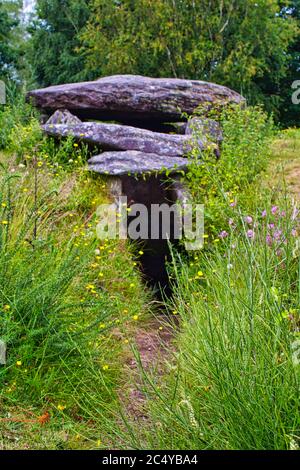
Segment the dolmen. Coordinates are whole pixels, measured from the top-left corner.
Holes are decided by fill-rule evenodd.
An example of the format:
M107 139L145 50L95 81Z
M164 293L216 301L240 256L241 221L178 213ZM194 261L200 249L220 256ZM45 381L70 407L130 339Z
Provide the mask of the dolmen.
M116 75L89 82L60 85L32 91L28 93L27 99L40 109L46 118L42 127L46 134L57 139L62 139L71 136L78 142L84 142L93 147L99 149L99 154L91 157L88 162L89 170L107 176L111 195L117 202L121 196L126 196L129 206L138 203L147 206L149 215L151 206L163 204L171 205L178 201L183 205L188 201L188 195L180 174L185 173L192 159L187 158L194 146L198 148L196 164L202 165L201 152L210 145L215 149L215 155L219 157L223 137L220 124L205 115L214 107L219 108L228 104L243 104L245 100L242 96L226 87L202 81L167 78L153 78L129 75ZM170 286L165 261L170 258L169 241L174 243L175 239L167 232L168 240L163 234L158 240L141 236L143 250L140 259L142 270L149 284L169 296ZM200 106L203 111L200 117L192 117ZM152 223L151 216L148 221L150 227Z
M187 157L192 147L196 144L200 152L212 142L216 145L216 153L219 157L218 147L222 140L222 132L218 122L209 119L196 117L189 119L199 107L209 110L215 106L224 106L229 103L241 104L245 101L241 95L227 87L202 81L170 78L154 78L130 75L116 75L89 82L66 84L30 91L26 97L49 118L42 126L45 133L56 138L63 138L70 135L77 141L82 141L99 148L100 154L89 161L89 169L107 175L140 174L162 171L185 171L189 163ZM197 139L193 140L196 133Z

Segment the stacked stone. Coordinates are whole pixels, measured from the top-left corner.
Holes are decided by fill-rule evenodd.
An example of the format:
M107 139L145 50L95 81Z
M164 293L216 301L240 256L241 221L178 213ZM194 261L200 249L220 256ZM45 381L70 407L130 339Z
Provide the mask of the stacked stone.
M89 168L99 173L117 176L132 174L138 174L169 171L168 173L186 170L189 161L186 157L193 145L197 145L200 151L210 144L210 140L220 144L223 137L218 122L201 118L187 119L196 111L199 106L210 109L217 105L222 106L228 103L244 103L244 97L226 87L202 81L178 79L155 78L127 75L118 75L89 82L61 85L31 91L28 95L29 99L48 116L53 114L42 127L48 135L60 138L72 135L76 140L93 144L101 149L102 153L89 159Z

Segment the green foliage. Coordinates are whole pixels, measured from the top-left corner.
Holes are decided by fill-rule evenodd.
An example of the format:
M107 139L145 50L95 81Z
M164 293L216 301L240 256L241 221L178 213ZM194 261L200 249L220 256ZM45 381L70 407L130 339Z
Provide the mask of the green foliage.
M266 0L237 2L233 0L218 2L203 0L196 2L177 0L125 0L114 2L103 0L94 0L92 4L93 12L85 29L82 34L83 44L83 52L87 59L87 69L95 76L123 73L130 73L164 77L168 76L208 80L227 85L243 94L253 103L264 101L269 110L277 107L278 101L275 93L265 90L265 83L277 83L285 75L288 59L286 51L296 32L295 24L290 19L279 16L280 9L278 0Z
M210 117L219 119L223 134L223 141L221 145L221 159L216 161L214 144L200 155L197 144L190 156L191 164L186 175L187 182L194 202L205 205L206 227L207 232L213 237L218 234L227 215L231 205L235 205L241 192L245 192L260 172L266 167L270 153L268 144L273 133L273 123L259 107L249 107L231 106L219 111L211 111ZM194 135L196 139L202 137L195 130ZM203 165L199 165L199 159L203 161Z
M97 217L96 209L99 204L110 203L106 193L106 183L99 177L92 177L82 164L86 156L86 149L67 139L61 143L42 137L37 126L38 122L30 113L17 117L17 108L7 106L5 110L7 119L12 114L16 116L16 126L8 125L6 153L0 155L0 337L7 345L7 364L0 366L1 431L5 437L17 420L22 443L33 448L95 448L104 445L99 441L110 426L110 422L118 406L116 391L119 383L122 346L136 322L146 310L147 294L144 290L129 252L121 241L115 240L98 240L96 236ZM43 415L48 420L45 429L41 427ZM4 436L2 443L6 449L10 444ZM60 437L63 432L69 436L67 440ZM26 410L24 416L20 417L20 410ZM71 156L75 161L69 162Z
M147 432L137 437L134 445L154 449L187 449L266 450L299 448L299 412L298 403L300 367L293 357L297 345L299 355L299 249L293 230L299 223L288 201L279 200L276 212L268 196L263 195L256 208L256 212L251 213L253 220L250 224L249 212L233 207L231 216L234 222L228 230L229 236L222 240L222 249L217 247L208 255L196 256L192 268L179 258L176 270L177 287L172 310L176 309L181 319L181 328L178 334L178 363L174 362L170 378L165 385L157 387L151 376L145 375L150 400L149 404L151 418L156 424L157 433ZM266 217L260 215L263 207L266 211ZM270 224L275 224L274 232L268 228ZM201 269L201 277L194 274ZM254 233L253 238L248 231L252 229ZM266 238L269 232L271 239Z
M89 1L85 0L55 0L50 2L46 0L37 0L37 20L34 20L29 29L31 36L29 43L28 57L32 67L35 80L41 85L45 86L59 83L79 81L88 77L84 68L83 57L75 52L79 44L78 35L90 16Z
M34 122L37 117L37 113L32 106L25 102L24 94L19 92L16 87L11 85L7 89L7 105L3 106L0 106L0 150L9 149L11 145L17 145L17 142L14 142L15 133L17 128L24 126L29 126L34 123ZM34 138L30 131L24 139L28 139L28 144L33 143L37 138L37 129ZM22 143L20 135L19 144L20 148L26 148L26 142ZM34 125L36 129L37 127L36 123Z
M19 45L17 41L17 32L19 24L19 19L18 15L20 10L20 1L18 0L0 1L0 79L14 78L16 71L16 67L19 57L19 51L18 49Z

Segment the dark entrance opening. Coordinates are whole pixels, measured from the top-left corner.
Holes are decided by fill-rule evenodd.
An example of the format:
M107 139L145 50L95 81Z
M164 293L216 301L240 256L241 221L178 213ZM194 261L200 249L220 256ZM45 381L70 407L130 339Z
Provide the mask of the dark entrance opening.
M165 176L152 176L135 178L130 176L122 177L122 194L127 197L128 208L134 204L143 204L147 209L147 215L148 237L142 236L137 240L141 254L139 256L141 268L146 284L153 289L157 298L161 300L172 295L172 289L166 265L171 258L169 244L178 245L178 240L175 239L174 232L175 217L174 213L170 210L170 220L163 223L162 214L154 219L152 209L154 205L173 205L175 201L172 185L172 181L168 181ZM154 223L159 234L158 239L150 238ZM131 215L129 211L128 218L128 228L131 223L138 215ZM164 233L166 224L169 228L167 233Z

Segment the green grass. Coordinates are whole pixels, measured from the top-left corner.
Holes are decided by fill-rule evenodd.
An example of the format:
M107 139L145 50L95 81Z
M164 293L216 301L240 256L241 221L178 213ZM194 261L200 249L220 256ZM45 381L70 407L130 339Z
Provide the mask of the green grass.
M5 449L68 449L123 448L174 449L285 449L299 448L299 367L292 358L299 340L300 308L299 247L299 218L287 190L296 198L300 193L298 181L300 140L299 130L288 130L275 137L271 123L259 108L225 110L222 115L224 138L221 161L216 162L213 148L202 156L206 165L191 165L187 178L194 202L206 204L206 248L196 253L173 253L173 264L170 269L174 284L174 297L166 305L172 319L163 326L170 329L174 342L165 356L151 368L144 371L135 343L135 336L151 324L151 297L143 285L129 244L116 240L96 240L97 205L109 202L105 180L86 171L84 166L89 150L68 139L59 143L42 136L34 112L21 101L1 112L1 147L6 149L0 156L0 335L7 345L7 364L0 367L0 448ZM144 394L143 413L148 419L140 419L126 408L135 397L128 392L141 387ZM128 361L133 352L141 370L128 371ZM196 148L190 157L197 161L199 154Z
M97 204L108 202L105 182L92 176L81 167L66 171L56 168L54 176L51 165L30 161L20 166L12 154L1 154L2 165L0 177L0 322L1 339L7 343L7 365L0 366L1 400L0 434L3 448L64 448L95 447L109 445L111 422L118 409L117 391L122 381L122 363L125 352L125 340L133 335L136 315L146 318L148 297L135 268L131 253L122 241L96 240ZM49 414L46 425L42 426L39 420Z

